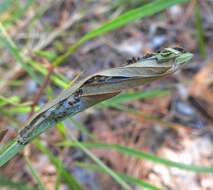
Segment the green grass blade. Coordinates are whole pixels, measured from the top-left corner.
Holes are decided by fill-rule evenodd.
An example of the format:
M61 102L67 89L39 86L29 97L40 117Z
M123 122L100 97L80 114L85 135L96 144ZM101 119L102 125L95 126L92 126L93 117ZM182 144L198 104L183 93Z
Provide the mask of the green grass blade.
M55 184L55 190L61 190L59 189L60 187L61 181L63 168L62 163L60 163L57 171L57 176Z
M123 187L123 189L127 190L131 190L131 189L127 183L118 175L111 169L107 166L97 157L87 149L84 145L85 144L81 144L80 142L73 138L74 143L84 152L100 167L108 174L119 184Z
M91 140L96 141L97 140L95 136L96 135L91 134L88 129L79 122L74 119L70 117L69 118L69 119L79 130L80 131L84 134L88 136Z
M8 104L19 107L23 107L31 105L30 104L29 102L27 103L20 103L20 97L18 96L5 97L0 95L0 107L1 107Z
M33 0L26 0L24 4L23 4L18 1L11 0L14 2L11 2L10 6L12 10L11 11L10 13L11 15L8 19L3 22L4 26L8 27L11 26L22 17L26 13L28 9L32 4L35 1Z
M51 80L57 85L62 88L67 88L69 85L69 80L63 76L59 75L60 74L55 74L53 73L50 77ZM28 60L28 62L33 68L34 69L43 75L46 76L48 73L47 69L40 63L36 61L32 60Z
M69 48L65 54L59 57L54 61L54 65L58 65L69 56L74 53L74 51L86 42L92 39L108 32L119 28L131 22L145 17L150 16L163 10L174 5L186 2L189 0L157 0L155 1L138 8L129 11L106 23L105 23L99 27L89 32L85 35L76 43L69 47Z
M29 113L30 112L32 108L29 106L23 106L19 107L14 107L10 108L4 112L8 113Z
M36 140L34 141L36 146L43 154L47 155L49 159L53 164L56 167L57 171L61 173L61 177L62 177L69 187L70 189L79 190L83 190L83 189L72 174L67 171L63 165L62 161L53 155L48 149L48 148L43 145L39 140Z
M109 107L114 108L120 111L129 113L137 116L141 116L147 120L158 123L165 127L171 128L173 127L173 123L166 121L163 120L156 116L149 114L148 114L144 112L137 111L134 109L130 108L127 106L125 106L117 104L111 104L107 105L107 107ZM104 106L106 107L106 105Z
M165 96L169 95L171 93L167 90L155 89L153 90L152 90L141 92L131 92L123 93L111 98L111 99L105 101L100 103L98 106L102 108L103 107L110 107L111 105L115 106L116 104L120 105L118 104L126 103L130 101L141 99L149 99L149 98Z
M0 95L0 106L6 105L7 104L11 104L17 106L15 105L19 105L18 101L19 102L20 101L20 97L16 96L6 97Z
M200 9L200 2L197 0L196 0L195 9L195 23L197 35L198 46L199 50L201 56L205 57L206 55L205 41L204 38L204 32L202 24L202 19Z
M35 81L39 84L43 83L42 82L37 76L32 67L28 64L27 63L26 59L21 53L7 33L1 22L0 24L0 39L1 41L10 52L16 59L19 64L23 67L23 69L27 71L34 81Z
M144 181L145 180L138 179L134 177L133 177L122 173L114 172L118 175L124 180L129 183L135 185L139 187L142 187L149 190L160 190L160 188L154 186ZM88 169L96 172L101 172L106 173L103 169L98 166L94 164L88 163L90 164L86 163L75 162L76 165L82 168Z
M113 144L95 143L82 143L82 146L89 148L99 148L112 149L128 155L143 159L151 161L157 163L162 164L169 167L173 167L184 170L189 171L201 173L213 173L213 167L209 167L199 166L181 163L172 161L162 158L156 156L152 154L141 151L131 148L117 144ZM79 147L79 144L75 143L71 141L68 141L63 143L60 145L71 147Z
M146 189L153 190L160 190L160 188L154 186L140 179L135 178L131 176L119 173L118 175L127 182L135 185L140 186Z
M0 153L0 167L2 166L13 157L25 147L26 146L17 143L17 141L13 141L13 143L11 140L11 142L4 146L3 149L1 146Z
M31 174L35 181L38 185L38 189L41 190L47 190L40 178L37 172L33 167L31 162L30 161L26 156L25 158L26 162L29 169L30 174Z

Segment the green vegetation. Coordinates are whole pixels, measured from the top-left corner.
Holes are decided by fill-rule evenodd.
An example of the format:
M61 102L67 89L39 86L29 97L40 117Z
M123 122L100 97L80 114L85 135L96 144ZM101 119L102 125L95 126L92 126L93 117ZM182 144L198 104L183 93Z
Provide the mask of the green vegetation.
M8 51L16 66L19 65L20 69L25 71L30 78L36 83L42 86L49 72L48 70L39 60L43 58L47 60L54 69L57 69L66 59L75 54L77 49L87 42L97 37L101 38L105 33L109 33L143 18L148 17L161 12L174 5L180 4L188 2L187 0L163 0L145 1L139 7L126 10L118 16L109 20L98 27L93 29L84 35L74 43L69 45L63 53L57 54L57 51L44 50L46 46L33 50L30 54L24 51L27 47L27 41L24 46L14 41L7 31L14 26L17 22L21 20L25 13L31 8L36 7L39 13L29 20L28 30L40 19L52 5L48 5L43 9L39 9L36 4L35 0L28 0L24 6L19 1L11 0L3 0L0 4L0 45L1 51ZM130 190L132 185L140 186L146 189L156 190L161 189L141 179L121 173L115 171L108 166L89 150L91 148L111 149L127 155L131 157L135 157L152 162L162 164L168 167L175 167L179 169L200 173L213 173L213 168L185 164L175 162L161 158L155 155L140 151L133 148L127 147L117 144L106 144L96 141L96 137L84 126L76 121L72 119L70 121L84 134L88 136L91 141L85 142L81 142L75 139L68 140L66 135L68 130L65 128L63 123L56 124L58 131L66 140L59 142L60 147L73 147L78 148L88 156L94 163L74 162L75 165L88 170L105 173L111 176L123 189ZM170 125L153 116L148 115L126 107L122 104L135 100L150 99L154 97L167 96L171 93L169 89L156 89L143 92L125 92L111 99L101 103L96 106L97 109L104 109L111 107L124 112L129 112L136 115L141 114L147 119L159 122L161 124ZM35 139L34 144L39 151L48 157L49 161L53 164L56 169L58 178L55 184L55 189L59 189L60 183L65 183L70 189L81 190L83 189L82 185L66 167L63 162L61 157L55 157L47 147L39 139ZM0 95L0 112L1 116L11 119L10 122L16 126L19 125L17 121L12 119L17 114L31 112L31 102L25 102L18 96L14 95L7 97ZM53 93L56 86L62 90L72 85L73 81L69 81L69 79L57 72L53 72L49 77L51 82L47 84L43 92L50 100L54 97ZM12 141L5 145L0 145L0 166L3 166L12 157L20 152L25 146L16 143ZM199 3L197 3L195 15L200 53L205 56L205 46L201 18L200 14ZM0 178L0 187L6 187L13 189L31 190L35 188L27 185L23 182L15 182L5 177L1 173ZM38 189L43 190L47 189L43 183L29 158L25 158L25 162L27 166L28 171L38 186ZM18 81L11 79L10 81L0 80L0 87L4 85L15 88L25 84L22 80ZM57 34L57 38L63 35L64 30ZM39 107L35 106L35 111L39 110ZM58 48L64 45L59 43ZM47 28L47 32L52 31ZM52 45L54 41L47 45ZM39 59L34 59L36 55ZM118 5L122 4L121 0Z

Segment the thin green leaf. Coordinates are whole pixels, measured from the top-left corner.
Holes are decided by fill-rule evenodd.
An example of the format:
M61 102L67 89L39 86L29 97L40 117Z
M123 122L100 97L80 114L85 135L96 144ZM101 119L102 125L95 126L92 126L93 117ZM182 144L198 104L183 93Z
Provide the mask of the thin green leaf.
M114 172L118 175L124 180L129 183L137 186L142 187L149 190L160 190L160 188L154 186L144 181L145 180L138 179L134 177L121 173L116 172ZM76 165L82 168L88 169L94 171L98 172L102 172L106 173L102 168L94 164L89 164L85 163L75 162Z
M0 106L4 105L9 104L16 106L26 106L31 104L29 103L20 103L20 97L16 96L9 97L5 97L0 95Z
M83 189L72 174L67 171L63 165L62 161L53 155L49 150L49 149L42 144L41 141L37 140L35 140L35 144L38 149L44 154L48 156L49 159L56 168L58 172L60 172L62 177L69 187L70 189L79 190L83 190Z
M143 92L129 92L117 95L118 96L113 97L110 99L103 102L98 105L101 107L108 107L112 105L115 106L113 105L119 104L126 103L130 101L141 99L147 99L155 97L166 96L170 94L171 93L167 90L155 89L153 90L151 90Z
M8 109L4 111L7 113L29 113L31 110L32 109L31 106L25 106L24 104L24 106L8 108ZM38 105L37 107L36 105L35 110L38 111L39 109Z
M131 189L127 183L118 175L111 169L107 166L97 157L92 153L81 143L74 138L73 139L73 140L83 152L84 152L98 165L118 183L123 187L123 189L127 190L131 190Z
M188 171L191 171L201 173L213 173L213 167L208 167L191 165L177 162L172 161L162 158L156 156L149 153L144 153L146 152L141 151L131 148L117 144L113 144L95 143L82 143L82 145L88 148L99 148L112 149L128 155L140 158L151 161L157 163L165 165L169 167L173 167L181 169ZM79 147L79 144L75 143L71 141L68 141L66 142L60 144L67 147Z
M63 76L58 74L54 74L50 76L50 79L57 85L62 88L67 88L69 85L69 81ZM28 60L28 62L35 70L39 72L43 75L46 76L48 73L47 69L40 63L36 61L32 60Z
M0 39L1 41L10 52L16 59L19 64L27 71L32 78L34 80L39 84L41 84L42 83L40 79L37 76L33 69L27 63L25 57L21 54L19 50L16 46L15 44L9 36L1 22L0 24Z
M39 50L35 52L35 54L41 57L47 58L50 62L51 61L55 58L56 58L57 55L56 54L54 51L43 50Z
M62 175L63 167L62 163L60 163L58 168L57 171L57 176L55 184L55 190L59 190L62 178Z
M18 144L17 141L13 140L15 141L12 141L8 143L2 147L0 147L0 167L6 163L7 161L11 159L11 157L13 157L24 148L24 145Z
M120 111L129 113L137 116L141 116L147 120L155 122L161 124L163 126L170 128L170 127L172 128L173 127L173 123L166 121L163 120L157 116L145 113L145 112L138 111L133 108L129 108L128 106L125 106L117 104L111 104L113 103L106 105L99 107L98 108L106 107L110 107L116 109Z
M167 8L177 4L183 3L189 1L187 0L157 0L155 1L138 8L129 11L121 15L114 19L103 24L99 27L89 32L85 35L76 43L70 46L66 53L63 55L59 57L54 61L54 65L58 65L64 60L72 54L73 54L76 49L77 49L83 44L88 41L92 39L108 32L119 28L129 23L134 21L157 13Z
M6 27L10 26L17 21L26 13L28 9L32 4L35 1L33 0L26 0L24 4L19 2L20 1L15 1L13 0L13 1L10 5L12 9L11 16L12 14L12 16L8 18L8 19L4 21L4 25L6 25Z
M199 0L196 0L195 9L195 23L197 35L198 46L199 50L201 56L205 57L206 55L205 41L204 38L204 32L202 24L202 18L200 10L200 4Z
M69 119L82 133L86 135L91 139L94 141L96 141L97 140L95 136L89 132L89 130L79 122L74 119L70 117L69 118Z
M38 185L38 189L41 190L47 190L45 186L41 180L37 172L33 167L31 162L26 156L25 159L30 173L34 179L35 181Z

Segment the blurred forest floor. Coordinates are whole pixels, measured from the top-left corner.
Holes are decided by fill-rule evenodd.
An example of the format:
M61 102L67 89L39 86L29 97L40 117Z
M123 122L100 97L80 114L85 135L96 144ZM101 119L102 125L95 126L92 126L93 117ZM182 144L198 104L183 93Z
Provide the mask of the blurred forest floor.
M127 102L125 106L147 115L126 112L111 108L101 109L92 108L74 117L78 121L86 127L90 133L96 137L100 142L120 144L149 152L170 160L196 165L213 166L213 31L213 1L200 1L199 9L201 17L196 13L195 0L188 3L174 6L156 15L139 20L119 29L96 38L82 45L74 54L70 56L59 66L54 68L54 72L63 75L72 80L79 76L84 77L99 70L126 64L126 60L134 56L141 56L148 52L156 51L164 47L180 46L195 54L193 60L180 71L171 76L146 86L130 90L129 92L158 89L166 91L164 96L155 97ZM36 0L26 11L21 19L13 21L12 25L6 29L8 33L25 55L42 64L51 71L51 65L47 58L64 53L68 47L87 32L105 22L114 18L124 12L143 4L139 1L110 1L106 0L96 1L88 1L66 0L62 1ZM154 163L130 157L109 149L92 149L92 152L114 170L139 178L144 179L152 184L164 189L195 190L208 190L213 189L213 175L189 172L167 167ZM117 190L122 189L108 175L88 171L75 166L74 161L80 161L87 162L87 157L79 150L75 148L61 148L55 145L63 139L57 129L53 128L42 134L41 138L55 155L61 159L69 171L89 190ZM5 48L1 48L0 53L0 94L5 97L18 96L22 102L33 102L41 89L26 73L19 65L15 64L15 60ZM31 144L26 147L24 153L28 155L47 189L53 189L57 178L57 172L49 160ZM35 186L35 182L29 174L22 156L18 155L5 166L1 171L5 176L16 181L21 181ZM6 105L0 111L0 129L7 128L7 132L1 140L2 144L12 139L17 134L17 126L21 126L27 119L28 113L17 113L12 116L5 113ZM81 141L87 140L88 136L81 133L66 119L65 124L73 135ZM42 105L49 99L45 94L47 87L39 96L37 104ZM9 11L15 12L15 6L11 5L8 12L0 14L0 20L7 20ZM49 82L55 95L59 93L61 89ZM67 189L66 185L62 183L60 189Z

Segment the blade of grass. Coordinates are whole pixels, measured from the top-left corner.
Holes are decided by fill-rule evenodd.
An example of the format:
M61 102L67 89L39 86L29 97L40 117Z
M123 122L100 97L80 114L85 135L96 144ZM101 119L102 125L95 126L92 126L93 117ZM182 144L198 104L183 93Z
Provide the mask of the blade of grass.
M42 144L41 141L37 140L34 141L34 142L36 146L43 154L47 155L47 156L54 166L56 167L57 171L61 172L61 176L67 184L68 185L70 189L79 190L83 190L83 189L72 174L67 171L63 165L62 161L53 155L46 146Z
M139 186L137 187L142 187L149 190L160 190L160 188L154 186L144 181L145 180L138 179L134 177L121 173L116 172L114 172L118 175L124 180L129 183L135 185ZM88 169L96 172L101 172L106 173L103 169L98 166L94 164L88 163L90 164L86 163L75 162L76 165L82 168Z
M10 142L3 147L1 147L0 152L0 167L9 160L12 158L10 157L13 157L24 148L24 145L18 144L17 141L12 141Z
M35 1L31 0L28 0L23 4L18 1L13 1L10 5L10 6L12 9L11 13L10 13L11 15L7 20L3 21L4 26L8 27L7 28L13 24L17 21L26 13L28 9L32 4Z
M159 188L153 186L147 183L142 180L137 179L130 176L119 174L115 172L115 174L119 175L122 179L129 183L136 184L134 185L139 185L145 188L153 190L159 190ZM70 118L75 125L79 126L79 123L80 125L80 129L81 128L87 129L83 127L80 123L74 120L74 123L73 120L74 119ZM108 173L102 168L100 167L102 166L98 167L100 171L101 170L103 172ZM95 141L97 140L92 138L90 138ZM83 133L86 131L82 130ZM87 130L86 134L89 133Z
M200 2L197 0L196 0L195 7L195 23L197 35L198 46L199 50L201 56L206 57L206 52L205 43L204 36L204 32L202 24L202 19L200 9Z
M57 85L62 88L67 88L69 85L69 80L63 76L54 73L54 74L50 76L50 79ZM40 63L33 60L28 60L28 62L35 70L39 72L43 75L46 76L48 73L47 69L41 64Z
M63 168L62 163L60 163L57 171L57 176L55 184L55 190L59 190L61 182Z
M96 141L97 140L95 136L89 132L89 130L81 124L81 123L70 117L69 119L82 133L88 136L91 140Z
M129 107L117 104L107 104L109 105L105 105L105 107L109 107L114 108L120 111L129 113L137 116L141 116L147 120L155 122L161 124L163 126L170 128L170 127L172 128L173 127L173 123L171 123L167 121L165 121L156 116L148 114L143 112L137 111L135 109L129 108ZM101 108L103 107L99 107L97 108Z
M29 113L31 111L31 107L29 106L25 106L24 104L24 106L8 108L9 109L5 110L4 109L5 113ZM37 107L36 105L35 110L38 111L39 109L38 105Z
M123 93L111 98L111 99L105 101L100 103L99 105L101 108L106 107L110 107L112 105L120 104L129 102L130 101L142 99L149 99L149 98L165 96L169 95L171 93L168 90L156 89L152 90L150 90L143 92L131 92Z
M37 172L33 167L31 161L26 157L25 156L25 160L27 164L29 171L35 181L38 185L38 189L41 190L47 190L45 186L41 180Z
M3 96L0 95L0 106L3 106L7 104L17 105L20 100L20 97L16 96L8 97L7 98Z
M141 151L131 148L117 144L113 144L95 143L81 143L81 147L82 146L89 148L99 148L112 149L128 155L143 159L151 161L157 163L162 164L169 167L173 167L184 170L189 171L200 173L213 173L213 167L209 167L199 166L181 163L172 161L162 158L156 156L152 154ZM70 141L65 142L61 143L62 146L71 147L80 147L78 143Z
M189 0L157 0L138 8L129 11L121 15L114 19L103 24L99 27L89 32L82 37L78 42L74 44L69 47L66 53L58 57L53 63L53 65L57 66L58 65L62 62L68 57L73 54L76 49L77 49L83 44L88 41L92 39L108 32L119 28L131 22L145 17L150 16L163 10L174 5L186 2Z
M127 183L111 169L107 166L97 157L86 148L83 144L78 141L73 137L72 138L75 144L77 144L77 148L78 147L85 153L100 167L108 174L119 184L120 184L123 189L127 190L131 190L131 189Z
M16 96L8 97L4 97L0 95L0 107L4 105L9 104L20 107L21 106L27 106L31 104L29 102L25 103L19 103L20 101L20 97Z
M166 96L170 94L170 91L168 90L156 89L155 90L151 90L143 92L138 92L124 93L116 96L110 99L100 103L97 106L96 104L96 108L102 109L103 108L107 108L109 107L114 108L123 112L127 112L136 115L143 116L145 119L159 123L164 126L169 127L173 127L172 123L166 122L155 116L140 112L141 111L135 111L135 110L125 106L119 104L124 103L126 103L133 100L153 98L153 97Z
M1 22L0 24L0 36L1 42L5 43L4 44L6 48L7 47L10 52L16 59L21 66L27 71L34 81L35 81L39 84L43 83L42 82L37 76L32 67L28 64L26 63L26 59L21 53L7 33Z

